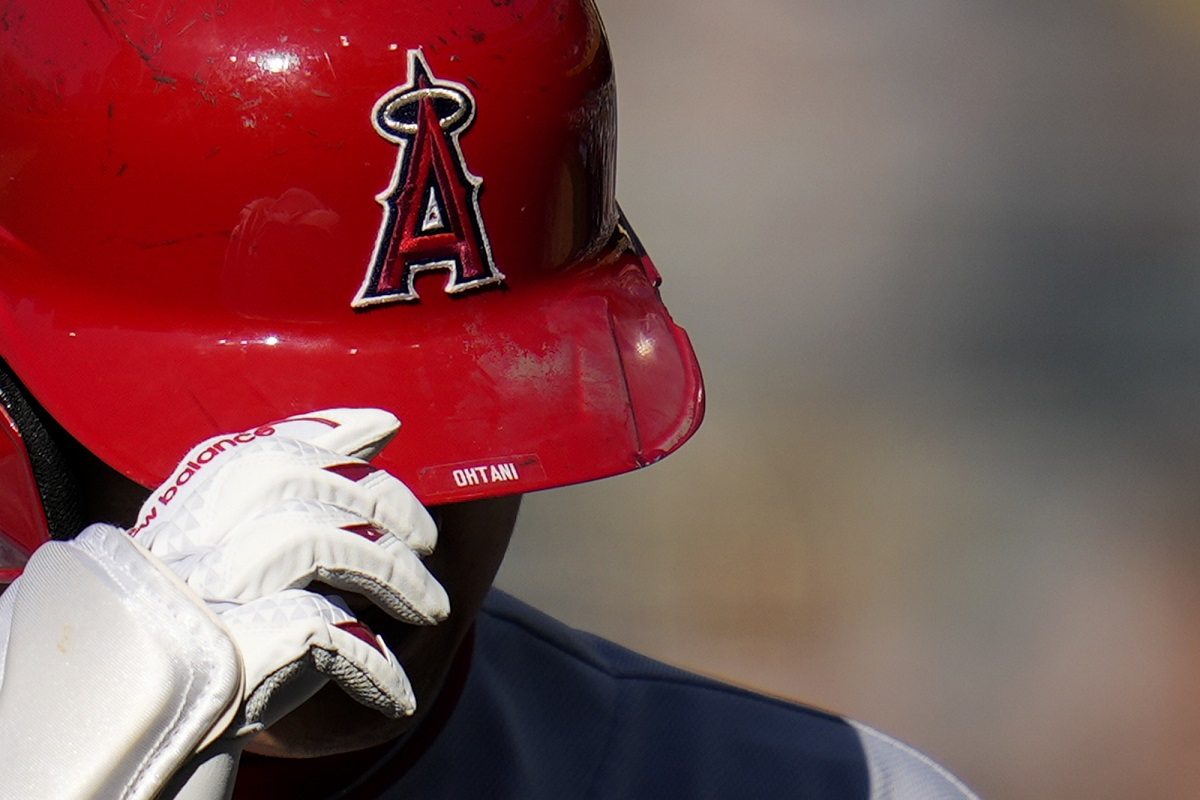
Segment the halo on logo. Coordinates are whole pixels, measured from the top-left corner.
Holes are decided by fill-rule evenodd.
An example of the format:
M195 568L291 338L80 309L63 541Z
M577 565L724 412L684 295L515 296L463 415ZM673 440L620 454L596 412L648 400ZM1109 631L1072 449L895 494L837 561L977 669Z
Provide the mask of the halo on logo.
M420 103L426 99L432 100L440 128L446 132L457 131L466 127L473 120L474 108L470 96L462 92L443 85L429 88L406 91L398 95L385 95L375 106L374 118L376 130L385 138L396 143L412 138L416 135L419 123Z

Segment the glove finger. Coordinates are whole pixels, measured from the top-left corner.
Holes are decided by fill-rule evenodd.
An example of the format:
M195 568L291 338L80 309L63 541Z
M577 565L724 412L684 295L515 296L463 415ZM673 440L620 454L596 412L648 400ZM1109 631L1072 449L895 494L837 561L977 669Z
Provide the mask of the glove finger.
M394 617L416 625L431 625L445 619L449 612L449 601L445 591L417 556L396 537L347 510L312 501L289 501L282 509L242 524L230 532L224 545L213 553L220 562L211 564L212 569L191 569L188 584L206 599L243 602L284 590L304 587L317 580L339 589L361 594Z
M437 526L433 518L404 482L384 471L363 464L359 469L327 468L353 484L365 504L369 504L372 512L363 516L397 538L414 551L422 555L428 555L435 549L438 533ZM358 510L352 505L350 510Z
M385 643L357 620L338 600L302 590L291 590L223 610L220 615L242 652L249 690L245 707L246 721L251 728L264 728L302 704L332 678L352 699L394 717L411 714L416 705L409 679Z
M272 424L279 436L296 439L333 452L368 461L379 453L398 432L401 422L390 412L375 408L332 408L296 415Z
M317 670L336 682L346 693L358 702L393 718L412 715L416 707L415 696L406 674L393 654L380 637L365 626L356 621L332 625L327 628L328 647L316 646L313 655Z
M433 551L437 538L437 527L432 517L403 482L385 472L358 460L280 440L247 452L224 468L212 490L223 499L208 527L216 531L226 531L288 501L306 499L345 509L392 535L416 552L425 555Z

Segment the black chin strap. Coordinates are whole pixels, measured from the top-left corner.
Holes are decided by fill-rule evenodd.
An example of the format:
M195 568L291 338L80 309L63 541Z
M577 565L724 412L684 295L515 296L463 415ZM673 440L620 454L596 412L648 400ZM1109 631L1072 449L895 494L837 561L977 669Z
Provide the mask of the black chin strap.
M30 398L4 365L0 363L0 403L15 423L26 449L40 494L50 533L53 539L70 539L78 533L83 526L79 492L76 481L48 427L53 424L47 414Z

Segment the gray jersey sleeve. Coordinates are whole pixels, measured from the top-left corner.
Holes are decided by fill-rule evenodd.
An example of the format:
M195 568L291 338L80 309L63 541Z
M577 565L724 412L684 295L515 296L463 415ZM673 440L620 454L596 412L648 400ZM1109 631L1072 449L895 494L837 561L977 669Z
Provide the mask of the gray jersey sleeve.
M867 760L870 786L870 800L980 800L971 790L952 774L928 757L906 744L858 722L849 721L858 735Z

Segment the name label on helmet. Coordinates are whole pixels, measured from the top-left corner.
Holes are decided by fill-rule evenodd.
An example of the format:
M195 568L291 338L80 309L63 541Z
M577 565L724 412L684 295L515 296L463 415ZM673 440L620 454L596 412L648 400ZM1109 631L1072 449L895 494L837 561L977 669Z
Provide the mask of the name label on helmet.
M526 454L423 468L419 473L420 487L425 499L446 499L461 495L478 495L481 491L490 492L486 487L502 483L507 491L522 491L525 487L542 483L547 479L545 469L536 455Z
M351 306L359 309L392 302L420 300L413 283L418 273L440 269L450 272L444 290L451 295L502 282L505 277L495 265L478 203L482 179L468 171L459 139L475 119L475 100L467 86L435 78L420 49L408 50L408 82L384 94L373 107L372 122L378 134L399 147L390 186L375 198L383 207L383 218L365 278Z

